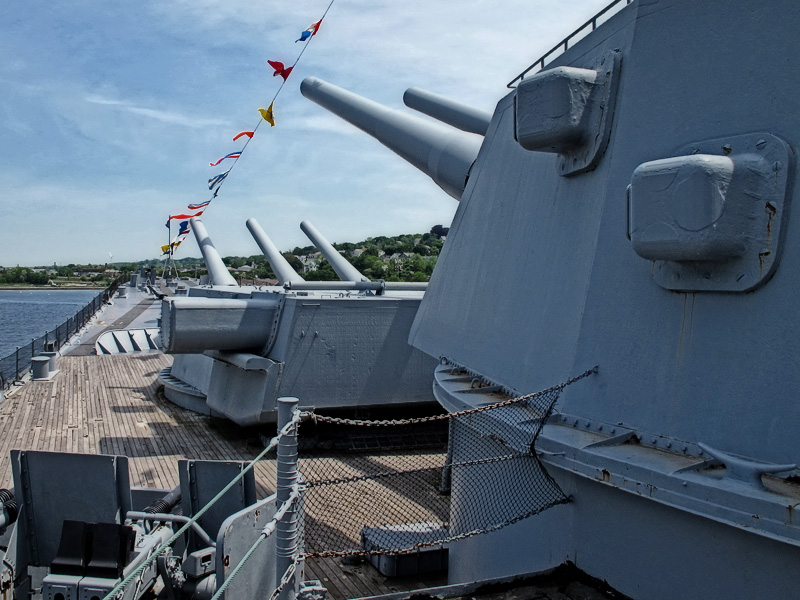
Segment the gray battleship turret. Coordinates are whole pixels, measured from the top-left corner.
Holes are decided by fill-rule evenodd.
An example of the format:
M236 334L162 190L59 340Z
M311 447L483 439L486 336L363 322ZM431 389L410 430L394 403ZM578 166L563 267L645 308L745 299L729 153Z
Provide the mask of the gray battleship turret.
M452 480L450 534L464 537L448 544L450 584L547 571L568 560L631 597L652 600L798 597L796 572L800 561L800 414L796 393L800 386L800 325L796 301L800 288L800 221L797 217L800 122L793 57L800 54L800 4L787 0L761 5L748 0L631 0L614 2L509 84L511 91L499 100L410 335L410 344L441 361L434 374L434 394L450 413L497 402L496 390L515 396L543 390L599 364L598 373L564 390L529 459L540 460L571 501L480 535L457 528L494 510L535 503L517 479L505 476L502 466L481 465ZM405 140L406 133L390 109L374 110L360 122L362 99L311 78L303 83L304 94L383 141ZM514 427L522 435L533 414L518 424L471 421L452 429L448 459L466 465L478 444L492 445L494 459L516 452L494 426ZM490 490L499 505L487 508L483 491ZM410 162L438 179L417 157Z
M277 398L288 395L302 398L305 406L326 409L432 403L431 381L435 360L408 345L408 334L427 283L370 281L349 263L308 221L302 224L303 230L328 259L344 281L305 281L295 272L253 218L246 225L281 281L282 286L252 286L218 285L228 272L199 220L194 223L196 235L212 277L212 285L191 287L187 297L169 298L162 305L162 328L165 351L175 355L172 367L161 373L167 398L180 405L203 413L221 415L243 426L274 422L277 416Z

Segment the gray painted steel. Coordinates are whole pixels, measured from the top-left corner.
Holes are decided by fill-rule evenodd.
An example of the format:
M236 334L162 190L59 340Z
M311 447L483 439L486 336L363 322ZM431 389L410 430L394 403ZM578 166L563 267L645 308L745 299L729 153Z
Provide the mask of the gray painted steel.
M27 566L49 566L57 552L64 519L78 520L93 523L122 523L131 507L131 499L127 457L116 456L12 450L11 463L15 485L15 495L20 510L17 522L17 584L27 577Z
M405 105L463 131L481 135L485 135L491 120L491 114L445 97L419 88L414 87L406 90L403 97Z
M188 297L172 297L162 302L162 341L165 352L175 354L173 366L159 374L167 397L176 404L206 414L225 417L243 426L276 422L278 397L298 396L305 407L318 409L415 404L434 401L430 383L436 361L408 345L408 332L427 284L399 282L370 282L342 257L309 222L301 226L343 276L351 281L325 282L286 281L283 286L195 286L188 290ZM247 226L258 242L261 227L251 218Z
M454 198L459 199L464 189L471 165L475 160L481 141L480 137L444 127L398 111L392 110L315 77L310 77L303 80L301 87L302 94L366 132L416 167L426 173L445 191Z
M792 148L777 136L762 132L728 136L692 144L679 152L680 156L643 163L633 172L628 197L629 233L635 253L654 262L653 280L666 289L677 291L751 291L766 283L777 269L790 201L788 186L790 182L788 165L792 163ZM711 154L721 148L728 148L723 156ZM754 202L754 198L763 198L764 202Z
M288 282L303 282L304 280L290 265L254 218L249 218L246 222L246 226L261 249L268 261L280 284L282 285Z
M223 489L228 483L241 474L247 463L234 461L179 460L178 465L182 510L183 515L195 515ZM224 521L230 516L254 504L257 500L254 472L250 470L212 506L203 514L197 522L202 529L214 537L221 528ZM199 550L207 546L193 531L188 544L189 551Z
M603 155L609 142L618 88L621 54L616 50L607 50L586 66L591 68L557 67L544 71L521 82L515 95L515 137L523 148L528 150L557 153L559 157L558 171L561 176L567 177L590 171L597 166Z
M14 450L11 456L15 496L19 509L18 518L2 552L2 574L5 581L14 583L9 597L28 598L33 587L35 597L85 599L105 597L122 580L111 575L96 574L101 567L110 572L122 557L116 547L107 548L109 555L98 554L97 538L65 538L67 545L60 544L63 522L69 520L89 524L123 524L135 537L135 551L125 555L126 562L121 564L123 577L130 574L152 556L157 547L167 542L173 531L197 514L227 484L245 468L246 462L179 460L183 514L143 512L141 508L163 498L167 490L130 488L127 457L121 456ZM119 597L129 600L145 597L159 574L164 575L164 584L173 598L180 588L187 596L209 598L262 532L275 513L275 495L257 502L254 475L252 469L193 525L187 549L181 538L162 555L172 567L159 568L153 561L125 589ZM275 537L262 544L227 591L227 598L255 598L266 589L275 589L274 569L264 567L275 562ZM57 554L61 555L61 570L47 572ZM86 555L78 559L71 544L82 547ZM88 575L87 559L91 559L95 573Z
M162 333L164 349L170 353L196 353L208 350L233 350L260 349L269 341L270 330L279 306L279 299L266 297L251 300L235 299L218 299L187 297L182 297L162 301Z
M276 511L276 497L274 494L232 515L222 523L217 539L216 566L216 583L218 589L262 533L262 529L273 519ZM269 537L257 548L241 573L232 582L220 598L232 600L249 599L262 597L266 590L275 590L278 584L273 566L276 562L275 535Z
M328 261L341 280L346 281L368 281L368 279L362 274L339 253L317 229L308 221L302 221L300 225L301 229L309 238L314 246L321 252Z
M786 598L797 596L795 572L800 560L800 488L798 480L800 414L794 392L800 385L800 326L795 305L800 283L800 225L790 212L800 190L796 180L800 125L792 57L800 53L800 5L784 0L763 8L747 1L636 0L499 101L409 338L412 344L432 356L444 357L514 392L542 390L599 363L599 373L565 390L556 408L561 413L543 429L537 447L550 471L574 501L487 535L450 545L451 583L540 571L568 560L634 598ZM487 469L481 486L453 482L452 497L460 503L479 498L481 487L498 487L511 497L518 490L496 470ZM490 398L451 389L440 368L433 387L438 400L450 410L479 405ZM509 451L491 430L454 431L450 451L458 462L478 437L497 440L497 456Z
M50 370L50 361L49 357L41 356L36 356L31 359L32 367L32 378L35 380L45 380L49 378Z
M161 352L161 330L157 328L147 329L123 329L106 331L99 336L95 342L95 354L115 354L157 352Z
M237 282L229 273L199 217L195 217L189 220L198 245L205 261L210 277L212 285L223 285L238 286Z
M43 351L40 356L46 356L49 360L49 370L51 374L58 371L57 367L59 354L57 351Z
M320 293L314 296L285 295L270 337L262 354L225 352L213 353L204 358L211 373L208 382L206 403L211 410L242 425L276 421L277 397L291 395L301 398L302 408L314 407L318 409L412 404L432 401L431 376L436 361L409 346L407 342L408 332L419 304L420 297L401 298L385 296L368 296L340 297L340 293L330 294Z
M304 408L315 407L319 409L415 404L433 401L431 379L436 360L411 347L406 340L423 293L416 291L388 291L379 285L376 294L337 287L298 292L275 288L191 288L189 297L165 299L162 306L162 335L165 351L176 355L171 369L161 374L166 396L179 405L207 414L226 417L241 425L276 422L277 398L286 394L301 397Z
M598 362L602 375L564 394L564 410L613 423L619 422L690 441L699 440L734 453L776 463L798 462L797 446L790 444L800 418L788 391L800 385L800 371L792 358L797 354L800 323L794 316L796 291L800 288L800 240L788 219L786 233L771 231L783 243L775 248L781 259L771 279L754 293L670 292L652 280L654 263L639 256L626 236L626 189L641 164L672 157L688 144L768 130L795 149L800 141L800 113L791 109L795 91L778 83L786 80L785 62L772 59L800 46L792 24L800 20L800 7L790 2L780 3L781 9L750 14L747 2L728 2L723 19L714 2L663 1L632 4L558 59L580 66L611 46L623 52L618 103L609 148L596 169L572 178L558 177L555 155L524 150L514 140L513 93L501 100L411 333L412 344L434 356L446 356L517 390L538 390ZM712 24L744 47L732 55L715 55L713 40L704 34ZM667 32L679 32L693 43L674 46ZM771 197L753 196L767 214ZM752 413L759 398L769 402L757 416ZM714 61L697 61L692 58L705 51ZM794 178L794 153L788 167ZM789 203L800 188L793 184Z
M354 291L373 290L380 295L383 291L404 292L414 292L425 291L427 288L427 282L401 282L385 281L381 280L377 281L361 280L363 281L341 281L337 282L325 281L306 281L299 283L293 283L285 286L287 290L296 290L335 291L337 290L346 291Z
M277 522L275 530L276 546L275 577L277 581L281 581L292 567L298 555L302 550L302 535L300 531L302 520L301 502L299 498L291 503L281 519ZM295 487L301 484L301 477L298 471L298 450L297 425L295 424L280 438L276 452L276 507L280 510L290 501ZM295 397L280 397L278 401L278 431L283 431L294 418L299 400ZM277 600L291 600L296 597L300 577L292 576L289 583L279 594Z

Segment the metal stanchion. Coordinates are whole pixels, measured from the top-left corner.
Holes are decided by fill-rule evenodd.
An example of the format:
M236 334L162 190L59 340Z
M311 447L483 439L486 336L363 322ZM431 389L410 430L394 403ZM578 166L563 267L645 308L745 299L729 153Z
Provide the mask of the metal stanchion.
M279 508L289 499L293 488L298 482L297 462L298 458L297 433L297 424L288 433L280 438L277 449L276 503ZM289 568L293 566L298 549L299 539L299 513L296 502L286 513L283 519L276 524L276 585L280 585L281 579ZM291 421L298 402L298 398L284 397L278 399L278 431ZM278 596L278 600L293 600L297 594L299 582L296 573L289 584L285 586Z

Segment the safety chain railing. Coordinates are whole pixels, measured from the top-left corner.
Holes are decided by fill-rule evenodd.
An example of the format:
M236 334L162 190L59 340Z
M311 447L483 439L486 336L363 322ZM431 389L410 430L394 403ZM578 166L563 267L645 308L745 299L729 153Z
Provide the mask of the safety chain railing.
M383 555L402 555L495 531L570 500L537 457L534 445L542 426L546 423L563 389L597 372L596 366L559 384L543 390L452 413L405 419L367 421L308 414L312 423L387 429L373 434L382 439L404 436L402 426L411 426L410 432L419 432L420 424L449 421L449 442L446 454L439 450L405 454L389 450L383 454L359 457L360 444L346 445L341 458L334 457L327 445L320 458L305 454L299 464L305 482L304 509L310 520L304 532L305 558ZM491 472L520 486L512 499L487 491L487 483L481 478L490 476ZM376 510L357 499L380 493L382 508ZM447 498L453 476L459 480L459 495ZM331 513L329 506L348 506L346 511ZM357 437L363 434L353 429L345 435ZM495 386L489 384L486 389L496 394ZM454 442L460 450L454 454Z
M534 69L538 68L540 70L544 68L546 60L559 53L559 54L568 50L571 41L590 26L592 32L597 28L599 19L604 16L616 6L624 1L626 6L632 3L635 0L613 0L612 2L557 44L511 81L507 85L507 87L513 89L516 83L523 80L526 75Z
M344 425L373 426L386 426L416 424L437 421L449 420L454 418L497 409L524 402L562 390L573 383L598 372L598 365L578 375L550 388L525 395L511 398L493 404L450 413L396 420L361 420L319 415L309 412L304 412L303 416L309 418L316 423L330 423Z
M218 600L222 595L242 569L247 561L251 558L260 545L276 531L278 526L284 519L287 513L299 499L301 494L301 486L296 484L292 487L290 496L280 507L272 519L261 531L255 542L251 546L212 597L211 600ZM273 599L290 583L297 565L300 561L299 553L288 569L281 575L280 584L272 594Z
M43 352L48 350L57 351L67 344L71 336L79 332L91 319L113 296L122 282L122 277L118 277L106 288L98 293L92 300L61 324L38 338L33 338L30 344L17 347L14 352L0 359L0 390L6 389L16 381L20 381L23 376L31 369L32 361L37 352Z
M250 547L216 590L211 600L219 600L261 545L275 533L276 539L275 589L271 593L268 600L290 600L298 591L297 568L306 558L353 555L353 551L328 551L309 553L301 551L299 530L303 516L299 514L308 488L362 480L364 476L309 482L302 480L298 470L298 425L305 420L328 423L371 426L410 425L438 420L483 413L548 395L541 421L545 420L562 389L598 371L596 367L548 389L489 405L445 415L398 420L368 421L321 416L309 411L298 411L296 398L282 398L278 400L278 433L255 458L248 463L224 488L191 518L186 518L184 524L152 552L150 556L108 593L103 600L115 600L123 594L127 586L136 580L165 551L191 527L196 527L199 519L259 462L271 451L277 449L276 513L270 521L263 527ZM543 510L541 505L517 513L506 521L450 535L447 542L468 538L496 530L526 518ZM447 468L487 464L519 458L520 455L486 457L481 459L448 463ZM442 540L423 540L408 547L390 551L391 554L408 554L427 547L441 544ZM549 506L566 501L564 497L549 501ZM384 554L388 552L364 550L360 554ZM391 476L389 472L377 474L378 478ZM419 468L407 472L425 471L431 468ZM290 585L294 587L294 594L290 594Z

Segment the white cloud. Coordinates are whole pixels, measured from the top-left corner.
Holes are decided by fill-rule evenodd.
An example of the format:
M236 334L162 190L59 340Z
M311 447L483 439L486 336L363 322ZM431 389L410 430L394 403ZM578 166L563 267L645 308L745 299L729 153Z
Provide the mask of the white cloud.
M93 94L89 94L84 97L85 101L94 104L117 107L130 113L150 118L165 123L198 129L200 129L211 126L231 126L230 120L225 119L219 119L201 118L188 114L179 112L142 107L126 101L116 100L106 98Z
M19 24L0 39L0 50L16 56L0 67L8 94L2 98L3 125L0 148L5 180L0 195L4 233L0 238L0 263L101 262L110 250L117 260L153 258L166 237L163 224L167 214L184 210L188 203L208 200L207 179L217 173L207 163L239 148L231 136L260 122L255 108L267 105L281 82L266 69L267 58L291 62L304 47L293 40L328 7L328 0L293 2L234 0L150 0L133 6L89 0L74 7L11 14L7 22ZM308 245L297 224L308 218L332 241L356 241L372 235L426 231L435 223L449 223L457 205L430 180L363 133L299 95L301 78L312 74L385 105L414 114L401 103L404 89L415 86L448 96L489 112L507 91L505 84L608 1L494 0L379 2L372 0L337 0L276 102L277 127L261 127L206 215L206 227L223 254L254 254L258 251L243 225L247 217L255 216L280 249ZM38 44L23 44L30 31L47 31ZM197 256L196 246L191 239L181 251ZM138 19L120 18L118 11L135 11Z

